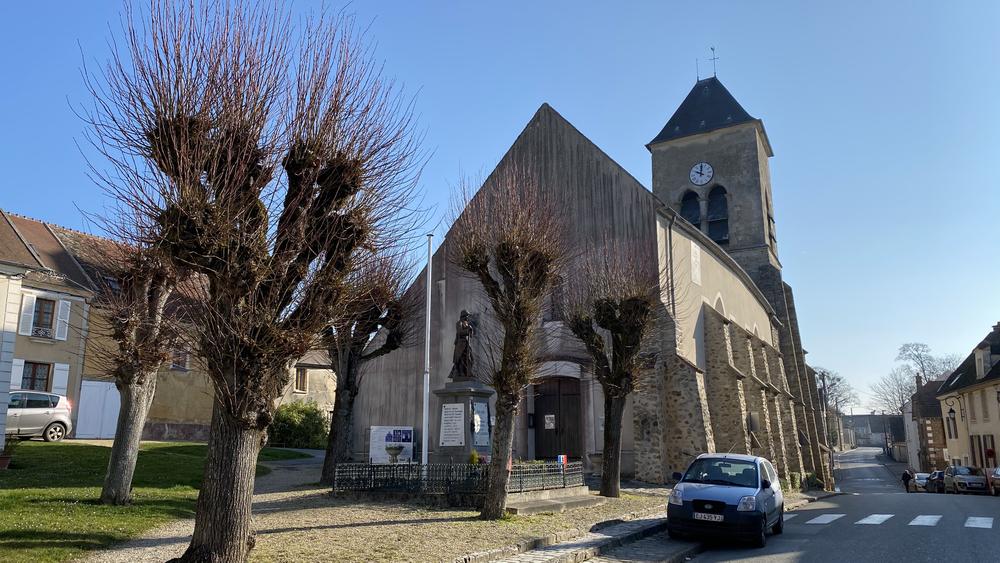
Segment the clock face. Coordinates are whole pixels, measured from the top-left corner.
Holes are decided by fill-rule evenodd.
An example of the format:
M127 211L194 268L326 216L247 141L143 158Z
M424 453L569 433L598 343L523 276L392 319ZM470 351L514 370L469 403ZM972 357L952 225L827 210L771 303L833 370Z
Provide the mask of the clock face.
M706 184L712 180L714 173L714 171L711 165L705 162L701 162L694 165L691 170L689 177L691 182L697 186L701 186Z

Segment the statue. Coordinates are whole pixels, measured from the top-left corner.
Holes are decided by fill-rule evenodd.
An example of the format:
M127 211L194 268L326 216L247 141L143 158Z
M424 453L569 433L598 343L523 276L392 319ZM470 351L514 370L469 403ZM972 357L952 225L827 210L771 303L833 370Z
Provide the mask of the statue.
M455 381L472 379L473 375L472 370L473 366L472 345L471 340L475 332L475 327L472 321L471 315L466 310L462 310L460 314L460 318L456 325L456 334L454 343L453 362L453 366L449 375L449 378Z

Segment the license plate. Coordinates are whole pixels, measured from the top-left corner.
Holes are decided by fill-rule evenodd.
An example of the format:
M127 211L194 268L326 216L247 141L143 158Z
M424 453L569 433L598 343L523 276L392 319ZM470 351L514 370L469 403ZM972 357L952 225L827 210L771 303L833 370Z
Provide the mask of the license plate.
M968 486L971 488L983 488L984 485L980 483L970 483L966 486Z
M699 513L695 512L692 517L696 520L700 520L716 522L722 522L724 518L722 514L717 514Z

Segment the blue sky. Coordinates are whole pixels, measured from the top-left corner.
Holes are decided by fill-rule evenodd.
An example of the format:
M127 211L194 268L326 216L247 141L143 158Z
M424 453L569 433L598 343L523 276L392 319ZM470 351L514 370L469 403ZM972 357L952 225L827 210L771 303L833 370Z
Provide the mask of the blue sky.
M449 190L463 172L489 171L542 102L547 102L646 185L650 186L650 159L645 147L694 84L696 58L701 58L702 77L710 72L709 46L718 48L718 77L752 115L764 119L775 153L771 166L780 255L786 278L795 288L800 325L809 362L841 372L861 390L892 368L896 347L906 341L923 341L939 353L967 353L1000 317L1000 261L994 257L1000 202L996 162L1000 149L998 2L580 2L533 2L356 2L350 7L369 28L386 71L416 95L416 106L431 156L421 182L438 219L446 214ZM70 108L88 101L80 76L81 61L105 60L108 34L117 28L118 2L5 2L0 11L6 29L0 41L2 132L0 207L72 227L83 225L77 207L96 212L103 205L78 148L84 126ZM295 10L313 5L298 1Z

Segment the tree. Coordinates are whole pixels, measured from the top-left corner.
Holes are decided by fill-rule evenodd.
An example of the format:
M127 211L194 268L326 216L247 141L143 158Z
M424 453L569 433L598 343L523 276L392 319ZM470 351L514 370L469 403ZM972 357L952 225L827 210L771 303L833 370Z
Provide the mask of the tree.
M640 248L610 248L592 249L584 266L567 284L565 314L567 326L574 335L581 340L593 360L594 374L602 387L604 398L604 419L602 469L600 494L609 497L620 497L621 441L624 410L627 397L636 388L648 363L641 354L644 338L652 327L657 299L658 280L655 269L639 257L644 256Z
M332 485L337 464L349 460L352 448L353 420L353 407L361 385L362 368L367 362L400 348L411 333L415 303L414 294L403 293L410 269L406 263L396 255L385 255L368 261L362 268L350 274L345 281L349 294L338 316L326 330L324 339L336 376L336 391L334 408L320 483Z
M410 202L417 170L409 107L390 83L385 81L346 19L313 18L297 27L283 9L241 2L192 4L155 1L145 14L128 8L124 40L102 72L88 81L96 103L87 116L98 146L112 169L100 178L123 211L144 217L142 224L153 225L165 257L194 275L188 323L200 358L213 385L214 403L204 476L198 498L194 534L181 561L246 561L255 541L250 516L256 462L279 396L288 383L291 362L319 344L318 335L342 310L347 278L366 258L404 238L412 216Z
M482 287L496 326L479 332L496 344L495 355L491 355L481 376L496 391L496 418L485 498L481 514L483 519L498 519L504 516L515 419L521 393L537 372L540 361L540 315L542 305L555 280L565 257L563 224L557 206L543 196L535 178L516 164L507 164L496 170L475 197L462 197L467 202L451 228L449 259L473 276Z
M897 354L896 361L906 362L913 373L921 376L925 382L935 380L957 368L961 361L959 356L952 354L941 356L935 356L931 354L930 347L922 343L907 343L900 346Z
M102 275L96 279L95 312L90 330L95 336L91 350L93 360L107 373L113 376L116 387L120 394L120 407L112 449L100 497L102 504L124 505L131 503L131 488L144 424L154 397L158 370L169 356L175 334L175 325L165 316L165 309L178 281L177 271L158 249L150 247L141 248L133 244L93 238L81 251L87 254L80 258L97 267Z
M827 398L828 404L836 413L842 413L844 406L858 403L859 399L857 393L847 380L836 372L822 367L815 367L816 374L821 381L825 381L824 393Z
M902 414L905 403L910 400L911 396L916 392L916 384L911 366L896 366L892 371L871 386L871 392L876 406L891 412Z

